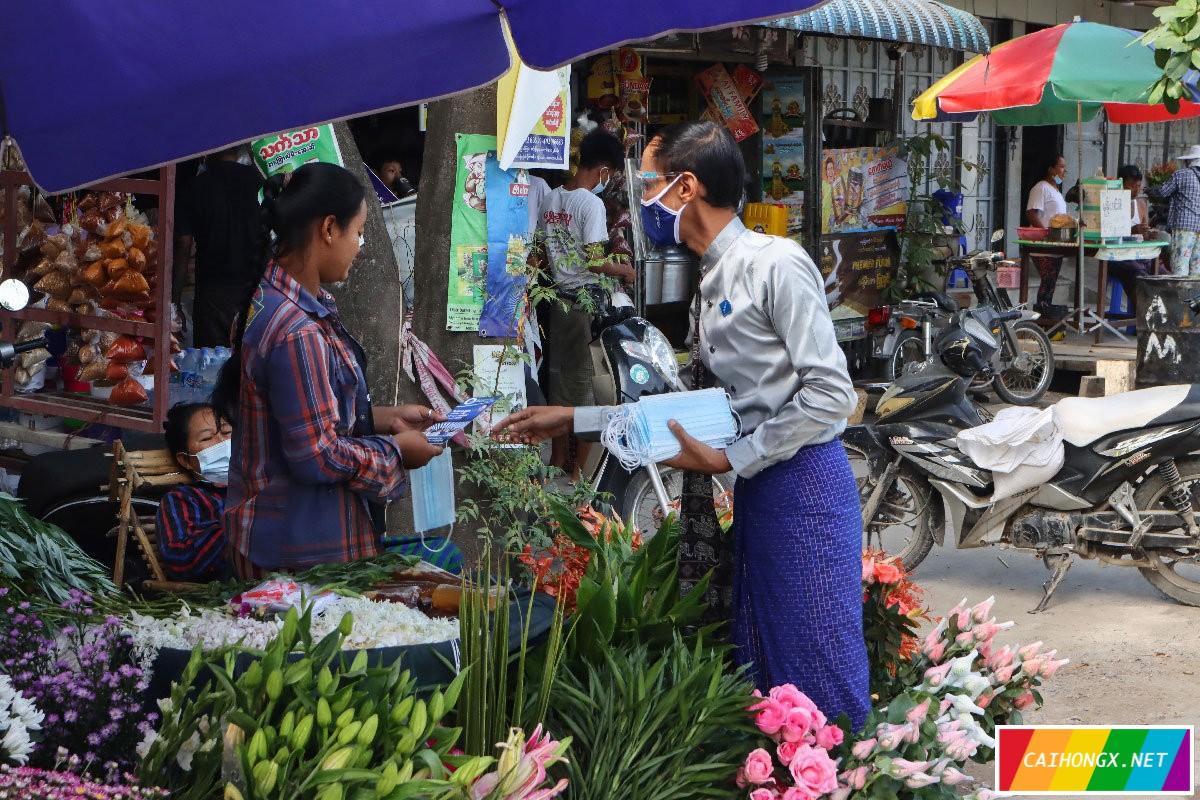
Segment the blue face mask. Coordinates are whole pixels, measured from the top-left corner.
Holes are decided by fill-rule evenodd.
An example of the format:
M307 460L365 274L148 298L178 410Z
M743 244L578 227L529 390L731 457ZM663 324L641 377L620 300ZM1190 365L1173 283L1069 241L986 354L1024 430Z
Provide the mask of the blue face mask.
M641 215L645 234L656 247L663 247L682 243L679 231L681 215L686 203L677 210L673 210L662 204L661 199L681 177L677 177L652 199L641 201Z
M1057 186L1061 186L1063 183L1063 179L1060 177L1056 175L1055 177L1054 175L1054 182Z
M608 180L602 180L595 185L592 189L592 192L597 195L601 195L606 189L608 184Z
M410 488L413 510L415 532L420 533L455 524L456 506L454 488L454 473L451 450L447 447L424 467L409 471Z
M227 439L200 451L193 456L197 459L201 476L207 481L217 486L227 486L229 469L231 457L231 440Z

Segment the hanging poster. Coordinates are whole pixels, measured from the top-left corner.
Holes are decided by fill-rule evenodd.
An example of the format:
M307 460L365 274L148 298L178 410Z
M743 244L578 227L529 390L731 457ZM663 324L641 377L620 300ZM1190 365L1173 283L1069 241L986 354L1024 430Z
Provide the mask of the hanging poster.
M500 161L504 169L523 168L567 169L570 138L570 66L552 71L538 71L518 62L498 83L497 112L497 130L501 132Z
M488 154L496 149L496 137L484 135L456 133L456 183L452 201L447 303L447 329L451 331L478 332L483 304L487 258L486 169Z
M254 163L267 178L277 173L290 172L307 163L319 161L344 166L332 125L327 124L296 129L252 141L250 146Z
M823 150L820 167L822 181L821 232L864 231L885 228L895 229L902 225L905 217L909 187L906 164L898 156L898 147Z
M486 204L487 252L486 291L479 328L482 337L512 337L518 335L521 327L527 278L526 263L528 256L528 209L529 177L526 170L502 170L494 153L489 153L486 165Z
M479 396L500 397L496 404L476 419L477 431L487 432L493 423L516 411L522 410L528 403L526 390L524 362L521 349L513 346L493 345L474 345L473 352L474 395Z
M762 173L764 201L778 203L788 208L788 236L799 239L803 234L805 223L806 172L805 117L808 79L803 77L767 77L762 88L762 111L759 121L763 134L763 152ZM734 79L741 82L747 78L743 75L739 80L739 72L735 70Z
M716 64L694 76L700 92L714 113L726 126L737 141L742 142L758 131L758 127L740 93L739 88L723 64Z

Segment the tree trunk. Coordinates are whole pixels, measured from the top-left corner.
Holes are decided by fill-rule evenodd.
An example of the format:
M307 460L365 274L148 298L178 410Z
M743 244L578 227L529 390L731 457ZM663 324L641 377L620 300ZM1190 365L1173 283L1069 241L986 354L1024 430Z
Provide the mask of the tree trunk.
M403 298L398 265L381 209L372 190L367 199L368 212L364 232L365 242L346 281L332 289L341 316L350 332L359 340L368 356L367 379L373 402L377 405L392 405L396 403L399 380L399 338L403 317ZM346 122L335 123L334 129L345 165L369 185L362 157Z
M487 342L474 333L450 332L446 326L447 298L450 252L451 211L456 180L456 133L494 134L496 126L496 92L494 85L446 100L433 103L429 106L426 144L416 209L416 229L413 325L414 334L427 344L454 376L473 363L473 346ZM470 565L481 550L473 524L469 530L466 526L453 538ZM428 402L417 386L405 378L401 384L401 399L410 402ZM456 500L480 499L482 493L474 486L456 482ZM412 522L410 504L405 500L396 511L406 522ZM464 453L456 448L454 455L456 467L462 464Z

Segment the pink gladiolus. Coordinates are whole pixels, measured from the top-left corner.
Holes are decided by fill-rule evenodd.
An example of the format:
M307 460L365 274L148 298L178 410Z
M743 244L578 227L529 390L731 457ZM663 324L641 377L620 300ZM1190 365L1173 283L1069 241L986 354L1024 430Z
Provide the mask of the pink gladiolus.
M897 778L903 779L915 774L926 772L933 762L927 761L913 761L901 758L892 760L889 774Z
M937 777L929 775L925 773L916 773L904 779L906 784L909 788L916 789L923 788L939 782Z
M1023 661L1032 658L1039 653L1040 650L1043 645L1043 642L1039 641L1022 647L1018 650L1018 657Z
M914 726L919 726L926 718L931 703L931 699L927 698L908 712L906 716L906 722Z
M867 760L876 749L877 745L877 739L873 738L858 741L852 746L851 751L853 757L858 760Z
M789 765L793 759L797 750L801 745L798 743L784 741L777 746L777 755L781 764L785 766Z
M836 764L824 749L802 746L797 751L788 768L797 787L810 792L813 798L837 789L837 779Z
M565 749L565 744L555 741L547 734L543 736L542 726L538 724L526 740L525 734L518 728L511 729L508 740L498 745L501 751L495 771L483 775L470 787L471 796L476 800L495 795L505 800L550 800L567 789L567 779L562 779L552 787L541 788L547 777L547 766L565 760L561 754Z
M769 789L764 788L760 788L752 791L749 796L749 800L776 800L779 796L777 793Z
M868 767L861 766L841 774L840 778L849 789L856 791L864 788L868 777Z
M816 740L817 746L825 749L830 750L842 743L844 739L844 733L840 728L835 725L825 725L818 730L816 734Z
M783 727L788 715L788 710L775 700L768 698L763 701L762 708L758 711L755 721L758 728L766 735L774 737Z
M924 675L925 681L932 687L939 687L951 669L953 662L946 663L927 669Z
M751 784L760 785L766 783L772 779L774 768L772 757L765 749L759 748L750 753L747 757L743 767L746 781Z
M1032 692L1027 692L1017 697L1014 701L1014 707L1018 710L1024 710L1035 703L1035 699Z
M991 610L995 602L994 595L976 605L971 610L971 616L974 621L978 623L983 623L989 618Z
M970 776L954 767L948 767L940 772L940 779L944 784L952 786L959 785L973 780Z

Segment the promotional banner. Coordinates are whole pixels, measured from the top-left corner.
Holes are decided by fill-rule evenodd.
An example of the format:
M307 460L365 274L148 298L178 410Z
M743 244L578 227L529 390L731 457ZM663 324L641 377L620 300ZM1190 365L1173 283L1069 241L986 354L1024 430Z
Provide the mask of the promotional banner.
M515 337L521 328L527 278L526 263L528 256L528 208L529 178L526 170L503 170L492 153L486 163L486 201L487 257L486 290L479 328L480 335L486 337Z
M808 84L806 77L768 77L762 88L762 113L759 120L763 135L763 152L762 173L764 201L773 201L788 208L788 236L799 239L802 235L805 223L806 175L805 115ZM754 86L751 77L735 69L734 80L741 85Z
M906 163L898 157L898 147L860 148L823 150L820 168L822 185L821 230L826 233L900 227L904 223L909 187Z
M252 141L250 146L254 163L267 178L277 173L290 172L306 163L319 161L344 166L332 125L318 125L284 132Z
M524 409L528 403L525 380L524 362L518 348L500 345L475 345L473 349L474 392L478 395L494 396L499 398L495 405L476 420L477 429L482 432L488 431L493 423L512 413Z
M500 134L499 161L502 169L527 168L567 169L570 137L570 67L547 72L535 70L520 62L498 82L497 113L497 130Z
M455 137L457 174L451 213L450 257L447 298L447 330L463 332L478 332L483 303L487 257L486 179L488 154L496 149L496 136L457 133Z
M717 64L695 75L695 79L701 93L714 113L726 126L738 142L743 141L758 131L758 127L740 93L739 88L723 64Z
M840 340L863 334L862 321L870 309L883 304L882 292L890 283L897 262L899 251L894 232L889 229L870 232L841 233L821 237L818 263L825 280L826 297Z

